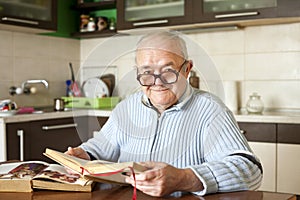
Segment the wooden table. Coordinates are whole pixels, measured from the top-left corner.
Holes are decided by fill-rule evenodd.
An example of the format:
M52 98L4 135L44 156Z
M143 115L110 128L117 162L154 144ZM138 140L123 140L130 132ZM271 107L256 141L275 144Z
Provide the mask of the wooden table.
M0 192L0 200L132 200L133 188L131 187L121 187L117 186L111 189L100 189L98 186L92 193L70 192L48 191L37 191L30 193L8 193ZM161 200L165 199L170 200L200 200L250 200L296 200L296 195L277 193L255 191L249 191L215 194L207 195L203 197L198 197L191 194L184 195L179 198L162 198L152 197L137 191L137 200Z

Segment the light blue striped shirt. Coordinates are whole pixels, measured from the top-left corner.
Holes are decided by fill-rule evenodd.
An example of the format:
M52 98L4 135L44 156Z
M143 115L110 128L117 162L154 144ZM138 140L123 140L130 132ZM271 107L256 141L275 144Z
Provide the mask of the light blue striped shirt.
M191 168L204 185L204 190L194 194L202 195L210 193L234 191L254 189L258 188L262 179L262 173L258 166L244 156L234 155L230 154L241 153L249 155L258 161L258 159L253 155L247 142L243 135L241 134L237 124L232 114L222 102L216 97L206 92L194 89L188 86L183 96L179 99L178 103L165 111L160 115L151 105L147 98L142 92L138 92L121 101L113 111L107 122L95 137L80 146L98 159L110 160L119 162L132 161L154 161L165 162L179 168Z

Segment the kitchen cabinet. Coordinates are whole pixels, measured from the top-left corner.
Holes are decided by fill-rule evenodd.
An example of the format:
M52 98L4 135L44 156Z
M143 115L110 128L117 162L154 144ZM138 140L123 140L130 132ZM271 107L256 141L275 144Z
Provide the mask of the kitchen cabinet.
M299 188L300 182L300 162L299 158L300 152L300 124L278 124L278 162L277 169L277 191L282 192L300 194L300 186Z
M253 1L245 0L202 0L200 1L195 1L195 14L194 18L196 23L213 22L218 22L244 20L259 20L276 18L295 17L300 17L300 2L297 0L257 0ZM201 10L201 12L196 12L196 10Z
M100 130L106 121L108 117L100 117L85 116L81 117L73 117L45 120L39 120L24 122L10 123L6 124L6 144L7 160L43 160L49 162L53 162L47 158L42 154L47 147L61 151L65 151L68 146L77 146L88 139L93 136L93 131Z
M79 30L81 26L76 26L78 27L76 32L72 33L72 37L85 38L106 37L115 35L116 33L116 29L113 30L109 29L110 23L111 20L115 21L111 23L116 23L116 0L108 0L104 1L94 2L89 2L79 3L75 6L73 6L73 10L77 10L78 11L82 14L87 15L94 18L94 20L96 24L96 30L94 31L88 31L82 32ZM107 17L108 19L108 28L101 30L97 30L97 22L96 18L101 17L99 16ZM80 19L77 20L80 21Z
M149 1L141 0L137 1L127 0L122 1L117 1L117 26L118 30L136 28L148 26L159 26L180 25L189 23L193 23L192 18L193 0L181 0L163 1L165 0L157 1Z
M164 26L176 29L185 29L218 26L231 26L235 25L244 26L249 25L264 24L288 22L288 20L296 21L300 21L300 1L296 0L257 0L253 1L249 0L171 0L161 0L156 2L141 0L127 0L122 1L117 1L117 14L118 22L117 24L118 30L125 30L142 27Z
M300 150L300 124L269 123L258 123L240 122L239 124L241 131L249 141L249 144L252 149L261 160L264 169L263 176L263 181L259 190L276 192L300 194L300 176L299 178L300 170L299 166L300 164L299 158Z
M0 0L0 28L19 27L26 27L26 28L51 31L55 31L57 27L57 0L47 0L31 1L27 1L23 0L15 1Z
M50 162L50 161L42 155L46 147L52 148L61 151L65 151L68 146L75 146L80 145L81 141L77 133L76 127L80 125L74 123L73 118L61 118L63 119L41 120L28 122L18 123L10 123L6 125L7 145L7 160L44 160Z
M245 136L249 142L249 144L254 153L258 156L262 164L263 168L263 179L262 184L258 190L275 192L276 190L276 151L276 124L270 123L239 123L241 131Z

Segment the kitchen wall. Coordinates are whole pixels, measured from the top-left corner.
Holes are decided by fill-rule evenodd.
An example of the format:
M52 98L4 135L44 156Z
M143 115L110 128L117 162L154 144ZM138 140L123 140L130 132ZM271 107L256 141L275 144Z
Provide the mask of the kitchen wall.
M294 109L300 109L300 23L271 25L247 27L239 30L199 33L193 34L188 34L187 37L199 44L207 53L215 64L220 76L223 81L237 81L239 88L238 99L239 97L239 107L244 108L249 95L253 92L259 93L267 109L281 109L285 110ZM84 62L88 59L91 52L101 46L108 39L89 39L85 40L81 40L81 61ZM112 63L118 65L118 74L119 80L126 76L134 64L133 60L133 56L126 56ZM202 78L201 88L206 89L203 78L200 73L200 78ZM104 44L103 52L108 51ZM194 66L201 69L201 62L199 66Z
M60 38L6 31L0 30L0 99L12 99L16 101L19 106L45 106L53 104L53 98L65 95L65 80L70 79L69 62L72 62L76 72L78 72L80 60L80 44L79 40ZM20 87L23 82L30 79L46 79L49 83L49 88L47 89L41 84L33 84L29 85L37 88L37 94L24 95L26 94L11 96L8 89L12 86Z
M188 34L188 38L201 46L211 58L223 81L238 81L240 88L238 96L239 100L239 107L244 107L249 95L253 92L259 92L266 108L287 109L300 109L300 23L289 24L271 25L251 27L237 30ZM78 78L83 77L96 76L95 69L78 68L80 64L85 64L94 49L100 49L103 54L111 52L107 49L111 49L117 54L122 51L108 43L108 38L89 39L79 40L44 36L0 30L0 99L12 98L21 106L37 106L52 105L53 98L65 95L65 80L70 78L70 73L68 63L72 62ZM109 56L104 55L108 59L103 63L111 65L117 65L117 71L113 69L117 76L118 80L132 79L131 85L135 83L134 74L130 73L134 67L133 53L129 53L121 58L110 60ZM10 96L8 92L10 86L19 86L28 79L46 79L49 83L49 89L45 89L40 83L35 85L38 90L37 94L27 95ZM205 90L205 78L200 73L201 83L201 88ZM123 87L122 92L127 93L132 91L127 91L122 82ZM201 70L201 63L194 67Z

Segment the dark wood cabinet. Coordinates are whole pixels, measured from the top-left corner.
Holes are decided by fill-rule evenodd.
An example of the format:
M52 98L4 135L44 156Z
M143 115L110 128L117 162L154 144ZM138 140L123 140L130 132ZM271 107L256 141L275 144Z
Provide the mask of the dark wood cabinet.
M289 17L300 17L300 2L297 0L267 0L255 1L255 2L247 0L219 0L215 1L205 0L196 1L194 3L194 23L217 22L228 22L256 20L271 19L277 19Z
M300 1L296 0L263 0L259 1L243 0L184 0L160 1L155 3L146 1L137 1L125 0L123 1L117 1L117 24L118 30L125 30L142 27L147 27L164 26L177 29L193 28L198 27L224 26L235 25L245 26L249 25L277 23L287 22L287 20L298 20L291 18L300 16ZM140 2L147 2L145 3L139 3Z
M57 0L52 0L30 1L10 1L0 0L0 25L7 26L23 27L35 29L41 29L55 31L57 28Z
M94 131L100 130L108 118L106 117L101 117L83 116L83 117L51 119L52 120L40 120L16 123L10 123L6 124L6 144L7 160L43 160L49 162L54 162L42 155L46 147L51 148L64 152L68 146L77 146L92 137Z
M277 139L277 128L275 123L252 123L248 122L243 123L242 122L238 123L242 133L244 134L248 141L255 142L259 142L276 143Z
M278 143L293 144L300 144L300 124L278 124Z
M15 123L7 124L6 127L6 154L7 160L24 160L26 157L23 152L24 152L24 146L29 146L29 144L25 144L24 137L25 133L30 133L31 128L30 127L30 123L26 122L21 122L19 123Z
M117 29L120 30L137 28L144 27L180 25L193 23L193 12L192 14L193 6L193 0L185 0L163 1L154 3L150 1L144 2L125 0L123 1L117 1Z
M6 125L7 145L7 160L44 160L48 162L52 162L43 156L43 152L47 147L59 150L60 151L65 151L68 146L76 146L80 144L81 140L77 132L76 127L80 126L74 122L73 118L64 118L60 119L45 120L37 121L33 121L22 123L10 123Z

